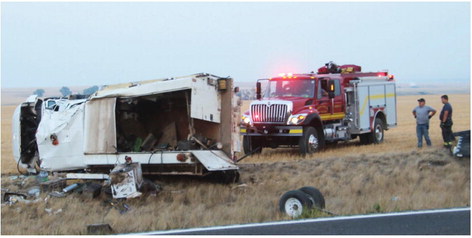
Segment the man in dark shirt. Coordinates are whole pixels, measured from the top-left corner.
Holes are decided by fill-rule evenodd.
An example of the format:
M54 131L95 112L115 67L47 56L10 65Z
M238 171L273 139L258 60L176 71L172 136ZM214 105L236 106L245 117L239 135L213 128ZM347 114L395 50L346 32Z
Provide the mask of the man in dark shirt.
M445 147L450 148L452 144L452 143L455 139L453 135L452 128L453 123L452 120L452 106L449 104L447 95L442 95L441 98L442 102L444 105L441 111L440 116L440 127L441 127L444 144Z

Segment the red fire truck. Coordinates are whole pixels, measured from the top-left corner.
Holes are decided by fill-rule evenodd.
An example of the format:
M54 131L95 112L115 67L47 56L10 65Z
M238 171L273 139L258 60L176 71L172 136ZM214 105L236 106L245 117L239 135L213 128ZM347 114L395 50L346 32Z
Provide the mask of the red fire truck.
M361 144L382 143L384 139L384 131L397 126L396 99L396 88L394 79L387 71L371 72L361 72L361 66L355 65L339 65L329 62L315 73L295 74L290 73L282 74L272 78L258 80L256 87L257 100L251 102L249 110L243 114L241 122L240 132L243 137L243 149L246 154L261 152L263 147L299 147L300 153L305 154L313 153L324 147L326 143L333 143L355 139L359 136Z

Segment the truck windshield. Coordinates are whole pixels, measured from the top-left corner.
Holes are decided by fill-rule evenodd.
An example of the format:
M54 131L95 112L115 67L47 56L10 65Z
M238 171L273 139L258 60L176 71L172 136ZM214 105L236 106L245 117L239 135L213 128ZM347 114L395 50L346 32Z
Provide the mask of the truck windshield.
M314 97L315 85L315 80L293 79L287 80L260 80L263 87L263 98L280 97L299 97L310 98Z

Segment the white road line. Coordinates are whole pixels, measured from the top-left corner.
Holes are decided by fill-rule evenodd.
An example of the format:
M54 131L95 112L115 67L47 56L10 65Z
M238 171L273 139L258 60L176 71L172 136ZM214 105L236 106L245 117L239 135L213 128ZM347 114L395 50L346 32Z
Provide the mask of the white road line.
M361 219L373 218L388 217L396 216L415 215L438 213L458 212L465 211L470 211L470 207L465 207L463 208L454 208L448 209L428 210L414 211L402 212L388 213L376 214L362 215L344 216L323 218L307 219L301 220L285 221L262 223L258 223L244 224L221 226L211 227L197 228L183 229L160 231L156 231L140 233L129 233L123 235L161 235L177 233L189 232L212 231L221 230L225 229L244 228L248 228L262 226L289 225L287 224L300 224L318 222Z

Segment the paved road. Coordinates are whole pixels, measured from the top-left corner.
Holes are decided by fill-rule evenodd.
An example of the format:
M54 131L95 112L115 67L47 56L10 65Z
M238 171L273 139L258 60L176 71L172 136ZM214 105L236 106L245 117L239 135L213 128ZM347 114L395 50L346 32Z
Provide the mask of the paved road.
M355 216L335 217L293 221L287 221L267 223L239 225L179 230L161 231L142 233L139 235L348 235L431 235L435 234L448 235L470 235L470 208L457 208L451 209L419 211Z

